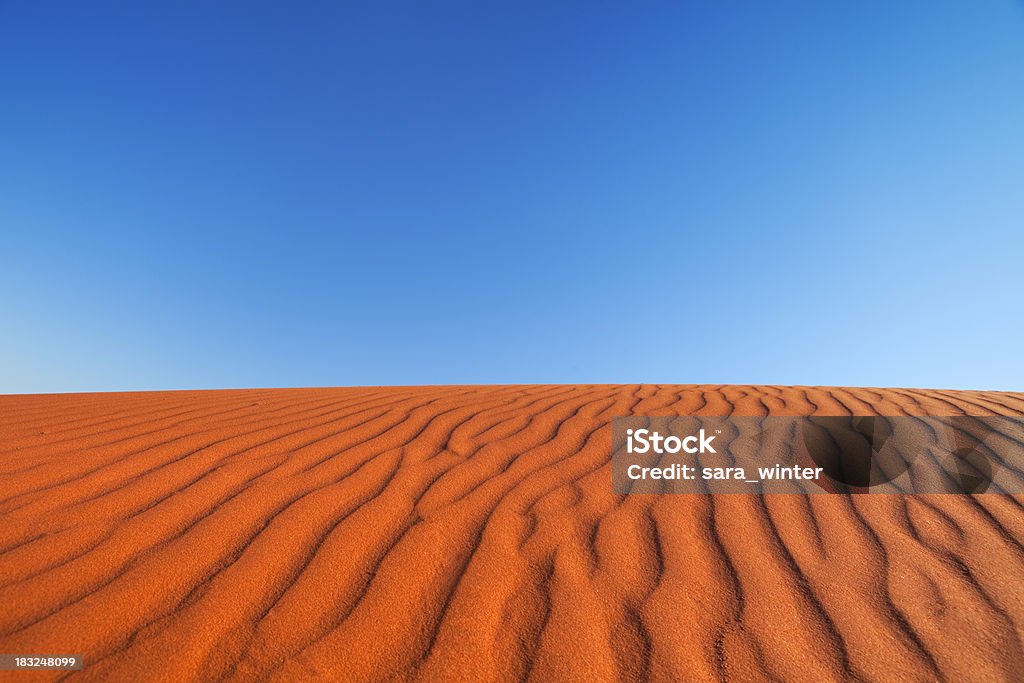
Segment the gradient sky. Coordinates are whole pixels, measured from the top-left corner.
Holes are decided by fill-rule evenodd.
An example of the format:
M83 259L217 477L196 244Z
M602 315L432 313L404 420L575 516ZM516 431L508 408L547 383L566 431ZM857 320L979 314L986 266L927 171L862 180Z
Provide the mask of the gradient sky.
M0 393L272 386L588 382L828 384L1024 390L1024 8L1019 2L680 2L49 3L0 1Z

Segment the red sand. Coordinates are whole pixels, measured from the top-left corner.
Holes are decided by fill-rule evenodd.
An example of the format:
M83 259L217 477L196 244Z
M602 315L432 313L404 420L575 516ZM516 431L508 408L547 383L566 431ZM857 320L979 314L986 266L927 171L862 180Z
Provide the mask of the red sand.
M727 386L569 386L370 388L0 396L0 653L84 654L86 667L74 677L92 680L570 680L1024 680L1024 499L1005 496L622 496L611 493L609 420L627 414L781 415L904 414L1024 414L1024 395L1009 393ZM5 680L53 680L67 672L5 673Z

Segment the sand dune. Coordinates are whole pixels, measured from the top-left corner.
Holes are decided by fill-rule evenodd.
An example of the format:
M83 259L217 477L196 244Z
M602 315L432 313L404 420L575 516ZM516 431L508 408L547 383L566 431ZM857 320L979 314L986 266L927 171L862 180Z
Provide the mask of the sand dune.
M620 415L1024 414L1024 395L990 392L719 386L600 385L266 390L0 397L0 653L77 653L86 657L82 680L632 680L1024 680L1024 498L993 495L880 496L624 496L611 493L609 420ZM67 672L7 673L11 680L54 680Z

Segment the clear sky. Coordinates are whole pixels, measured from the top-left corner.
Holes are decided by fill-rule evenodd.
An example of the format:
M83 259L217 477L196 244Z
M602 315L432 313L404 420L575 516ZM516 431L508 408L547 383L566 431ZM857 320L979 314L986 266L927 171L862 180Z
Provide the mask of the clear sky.
M273 386L589 382L828 384L1024 390L1024 5L1013 0L984 2L375 2L40 2L0 1L0 393Z

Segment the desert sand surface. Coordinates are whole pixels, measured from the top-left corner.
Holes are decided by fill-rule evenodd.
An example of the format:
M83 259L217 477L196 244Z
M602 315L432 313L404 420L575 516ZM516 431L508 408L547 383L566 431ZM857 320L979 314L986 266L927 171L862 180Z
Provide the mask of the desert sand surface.
M728 495L614 495L610 484L611 418L631 414L670 415L1024 415L1024 395L1014 393L754 386L552 385L263 390L0 396L0 653L63 653L84 655L83 672L5 672L4 680L413 680L787 680L1024 681L1024 498L998 495Z

